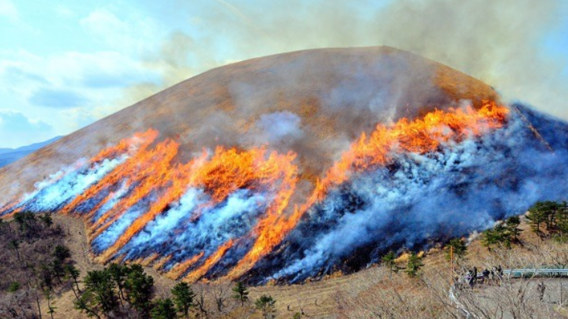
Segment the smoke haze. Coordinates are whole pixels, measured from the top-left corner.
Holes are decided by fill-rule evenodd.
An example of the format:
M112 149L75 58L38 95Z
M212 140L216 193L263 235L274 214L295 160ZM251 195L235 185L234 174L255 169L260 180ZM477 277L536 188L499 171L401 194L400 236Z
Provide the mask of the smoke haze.
M403 119L386 126L379 125L367 138L364 134L348 148L311 189L299 183L295 151L304 151L295 141L306 134L302 129L302 118L290 111L261 114L248 133L258 133L256 145L268 143L291 153L266 152L262 147L239 151L220 147L197 154L186 165L173 161L180 145L168 139L152 145L159 132L149 130L103 150L90 161L83 159L37 183L34 191L0 208L0 216L7 216L20 211L39 212L56 212L82 217L85 222L92 251L99 262L147 260L167 276L192 282L201 279L246 279L257 284L273 279L295 282L340 270L350 273L377 261L388 250L420 250L450 239L488 228L500 219L523 213L533 202L541 200L562 200L567 192L568 125L519 104L508 108L487 102L479 111L465 105L445 111L435 110L413 120ZM545 142L536 136L532 129L538 130ZM302 201L293 203L293 194Z
M448 65L494 86L507 100L522 100L556 116L568 119L568 92L566 71L568 58L545 54L546 39L541 35L558 30L568 9L568 3L558 0L544 0L537 3L531 0L473 1L446 0L354 1L324 1L276 0L259 7L237 1L218 1L207 2L206 9L199 19L186 22L198 25L199 35L176 31L162 43L160 51L147 59L147 66L161 72L163 79L162 86L144 83L128 88L124 103L132 103L166 87L214 67L241 60L289 51L329 47L348 47L386 45L413 52ZM184 12L192 12L193 7L185 1L178 1L163 14L180 16Z

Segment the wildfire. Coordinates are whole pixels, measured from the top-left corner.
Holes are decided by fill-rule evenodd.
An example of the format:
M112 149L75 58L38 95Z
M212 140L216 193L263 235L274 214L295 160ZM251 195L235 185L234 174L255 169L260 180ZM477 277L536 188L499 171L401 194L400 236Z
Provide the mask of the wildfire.
M188 281L196 281L203 277L238 243L252 240L252 244L246 253L226 275L224 279L236 279L247 273L261 259L273 251L297 225L307 210L323 198L330 189L347 181L354 174L389 164L393 159L393 154L410 152L422 154L436 151L449 142L459 142L469 137L475 137L502 126L508 116L508 109L487 100L479 110L470 107L433 111L420 118L410 120L404 118L391 125L378 125L370 135L362 134L317 183L305 202L300 205L289 207L299 179L294 153L282 154L267 151L264 146L247 150L227 149L219 146L211 153L205 150L185 164L176 162L180 144L170 139L156 142L159 133L153 129L122 141L115 146L102 151L90 161L91 165L127 154L128 158L120 165L62 207L62 213L83 216L88 226L91 243L140 203L147 203L145 210L135 217L118 237L95 258L103 263L125 253L122 249L151 222L168 210L169 205L179 201L189 188L203 189L209 200L184 218L190 222L197 221L206 210L222 203L232 194L241 189L272 194L271 201L252 229L242 237L230 238L218 246L192 255L169 268L168 275L174 278L183 278ZM172 255L164 256L154 252L148 260L157 262L156 267L161 269L172 259ZM112 207L105 211L100 210L110 203ZM84 208L86 202L94 203L88 209ZM6 213L12 207L6 207L0 214Z
M388 164L390 158L389 154L396 152L413 152L421 154L434 151L443 143L452 140L458 142L470 135L478 136L490 129L495 129L502 126L508 114L508 109L491 101L486 101L480 109L476 110L469 106L464 109L452 109L445 111L436 110L427 114L423 119L410 120L403 118L390 127L379 124L373 133L368 137L363 133L360 137L341 158L327 173L322 181L318 181L312 194L303 205L294 208L294 212L288 217L277 214L267 214L267 218L260 221L255 230L258 236L254 245L248 253L226 277L228 279L238 278L248 271L263 257L272 251L296 225L307 210L324 197L329 188L347 181L351 173L363 171L375 166Z
M322 198L329 187L340 184L348 180L351 173L363 171L374 166L387 164L391 159L389 154L395 153L412 152L422 154L435 151L441 144L452 140L458 142L469 136L478 136L491 129L501 128L509 112L507 108L497 105L492 101L485 101L480 109L476 110L469 106L456 109L451 108L447 111L436 110L427 114L421 119L410 120L403 118L390 127L379 124L369 137L363 134L328 172L323 180L319 182L313 197L318 200Z

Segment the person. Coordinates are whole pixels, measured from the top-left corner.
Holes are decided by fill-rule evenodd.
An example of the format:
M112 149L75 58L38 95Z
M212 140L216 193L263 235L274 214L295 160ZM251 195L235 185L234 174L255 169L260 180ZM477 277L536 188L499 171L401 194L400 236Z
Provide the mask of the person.
M475 284L477 283L477 279L478 271L477 267L474 267L473 270L473 283Z
M538 284L537 289L539 296L539 300L542 302L544 298L544 294L546 289L546 287L543 281L542 281Z
M483 278L483 282L484 284L488 284L489 279L489 275L490 273L488 269L486 268L485 268L482 273Z
M466 276L466 280L471 289L473 289L474 285L474 281L472 272L470 271L468 271Z
M503 280L503 270L500 264L497 268L497 276L498 284L500 287Z

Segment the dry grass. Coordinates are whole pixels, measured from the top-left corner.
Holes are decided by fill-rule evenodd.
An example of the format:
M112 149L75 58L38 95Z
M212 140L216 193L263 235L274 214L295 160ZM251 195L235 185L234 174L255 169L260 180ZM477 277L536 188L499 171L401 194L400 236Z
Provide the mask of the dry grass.
M354 140L362 131L374 128L377 118L365 113L352 112L353 105L346 105L344 114L332 114L322 109L322 98L330 95L335 88L350 76L343 66L358 65L357 72L370 72L366 76L377 78L382 74L372 66L382 57L388 56L407 61L411 68L407 73L395 73L394 82L409 82L400 104L408 107L399 109L395 117L420 115L424 111L462 99L477 101L484 99L497 99L497 94L490 86L450 68L409 53L386 47L370 48L310 50L245 61L213 70L178 84L72 134L45 148L15 163L0 170L0 204L31 190L35 182L80 158L92 156L102 148L138 131L155 128L161 131L161 138L174 138L181 143L181 154L188 154L203 147L213 147L217 144L246 147L246 142L235 138L252 131L253 124L262 114L286 110L301 116L305 138L297 145L291 147L297 154L303 181L313 182L333 161L338 152L337 138ZM392 282L384 283L391 276L381 268L372 267L355 274L331 278L318 282L280 287L259 287L250 289L252 300L266 293L276 298L279 317L290 318L296 311L312 318L338 317L342 313L348 313L350 300L364 299L365 295L373 296L374 287L400 287L411 300L424 286L401 276L394 276ZM83 221L55 215L55 221L66 225L70 234L66 241L83 276L88 270L102 268L91 261ZM56 302L58 317L81 318L78 312L72 310L74 298L72 292L61 292ZM223 294L218 285L201 285L195 288L206 296L211 314L215 314L215 295ZM157 296L166 296L174 282L150 268L146 271L156 278ZM440 253L431 252L427 258L427 269L447 268ZM240 318L255 316L248 310L234 309L233 317ZM215 124L223 129L223 134L215 137L216 132L206 130ZM372 96L362 96L355 104L368 105ZM420 299L425 305L431 299ZM415 104L426 107L412 109ZM224 116L231 121L219 121Z
M447 296L452 275L449 265L440 249L433 249L425 253L423 275L417 279L408 278L403 272L392 273L383 267L374 266L354 274L330 277L325 280L294 285L250 287L250 299L254 300L264 294L272 296L276 300L277 318L291 318L296 312L304 314L303 318L460 318L460 312ZM562 318L562 312L554 302L558 300L558 280L547 280L547 302L543 303L538 300L535 287L538 279L513 282L502 286L484 286L473 291L463 291L459 297L461 303L479 318ZM523 222L522 246L514 246L512 250L496 249L490 251L475 240L470 244L467 258L460 262L460 267L470 269L476 265L479 269L501 265L505 268L559 264L568 264L568 250L566 245L547 240L543 240L531 233ZM254 311L251 304L244 308L238 307L231 298L231 283L195 284L193 289L204 298L204 306L210 318L260 318L260 314ZM82 274L92 269L101 269L101 265L92 262L90 258L82 220L56 215L55 221L64 225L68 232L65 244L70 248ZM59 292L55 302L58 314L55 318L85 318L73 308L74 297L71 291ZM167 297L175 282L147 267L146 271L154 277L157 297ZM224 300L223 312L219 313L216 302L220 299ZM568 290L563 298L568 299ZM405 263L400 258L401 266Z
M328 49L300 51L246 61L211 70L169 88L78 131L0 170L0 205L32 190L35 183L82 158L88 158L109 145L131 136L136 132L154 128L161 132L160 138L173 138L181 143L181 154L190 154L205 147L213 149L216 145L250 147L258 133L253 124L264 114L280 111L288 111L300 115L304 139L279 151L291 150L297 153L302 177L311 182L330 166L338 153L338 147L357 137L364 131L371 131L378 122L396 117L414 117L434 108L442 108L458 100L472 100L475 104L482 99L497 99L497 94L490 86L446 66L410 53L387 47L368 47L370 48ZM390 91L397 101L384 101L386 114L380 115L369 108L376 97L365 86ZM328 100L337 94L339 88L349 97L339 110L330 109ZM375 66L384 58L392 59L394 69L387 72ZM387 107L396 104L396 114L391 114ZM353 91L360 88L361 92Z

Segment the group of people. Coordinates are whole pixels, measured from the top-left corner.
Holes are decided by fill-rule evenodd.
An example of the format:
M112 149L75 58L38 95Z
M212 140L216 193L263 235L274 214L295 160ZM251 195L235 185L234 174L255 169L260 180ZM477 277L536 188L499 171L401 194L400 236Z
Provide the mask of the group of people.
M503 270L500 264L498 267L492 267L490 271L487 267L480 274L477 267L473 267L473 269L467 270L464 275L454 278L456 287L461 288L468 286L472 289L478 284L493 285L501 285L503 277Z
M454 277L454 284L453 289L461 290L468 287L472 290L477 284L484 285L496 285L501 286L504 277L504 273L500 264L499 266L490 268L492 269L485 268L480 274L476 266L469 270L466 270L464 274L459 276ZM536 289L540 302L544 301L546 287L545 283L541 280L536 287Z

